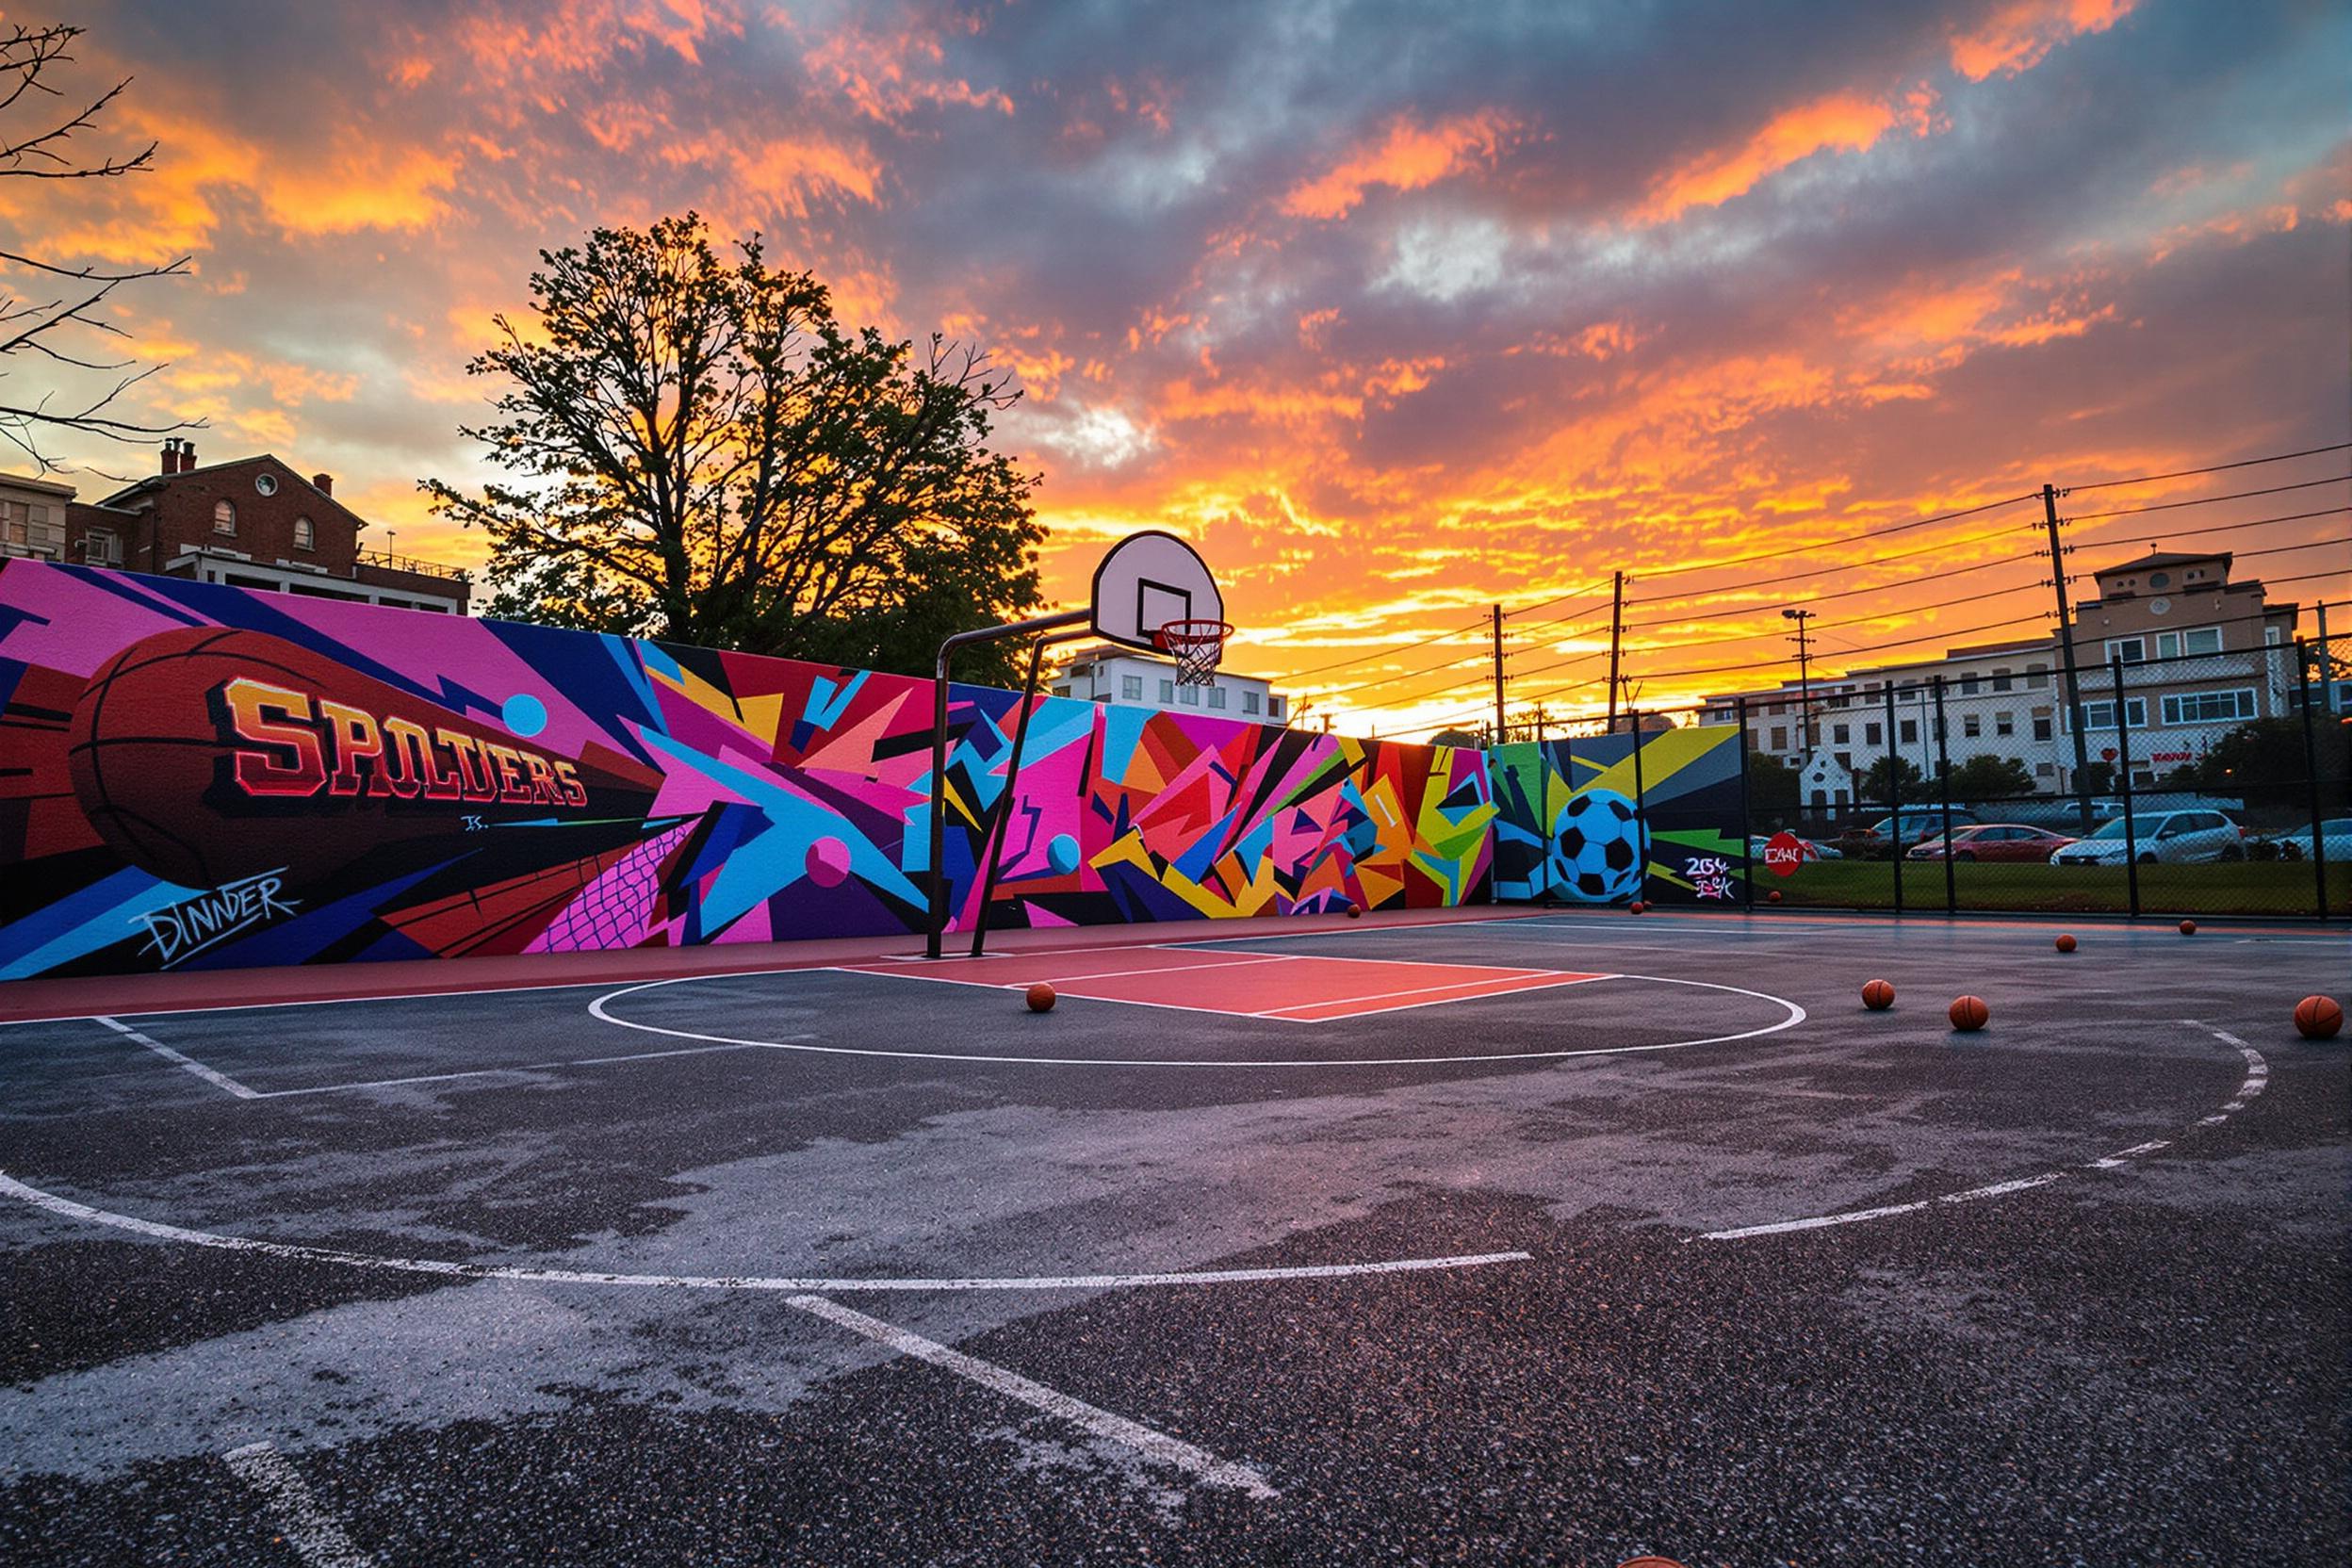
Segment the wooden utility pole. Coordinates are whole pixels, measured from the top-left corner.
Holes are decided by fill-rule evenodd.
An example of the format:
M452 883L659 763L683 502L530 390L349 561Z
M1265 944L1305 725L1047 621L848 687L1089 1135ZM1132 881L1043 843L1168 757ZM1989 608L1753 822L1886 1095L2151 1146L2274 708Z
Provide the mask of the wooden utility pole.
M1613 582L1608 698L1608 731L1613 734L1620 685L1620 660L1625 574L1622 570L1614 572Z
M1503 641L1503 612L1500 604L1492 606L1493 649L1493 678L1494 696L1495 744L1503 744L1506 737L1505 717L1505 684Z
M2060 520L2055 510L2056 489L2047 482L2042 488L2056 611L2069 726L2073 735L2076 792L2081 832L2087 837L2093 826L2090 796L2085 779L2088 759L2074 639L2064 563L2065 549L2060 541Z

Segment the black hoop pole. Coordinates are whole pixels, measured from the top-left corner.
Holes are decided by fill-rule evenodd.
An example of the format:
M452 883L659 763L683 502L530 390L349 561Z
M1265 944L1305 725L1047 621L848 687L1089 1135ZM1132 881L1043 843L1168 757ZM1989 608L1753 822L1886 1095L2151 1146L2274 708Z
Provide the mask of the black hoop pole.
M950 692L949 673L952 655L958 648L1009 637L1059 630L1091 622L1091 610L1077 610L953 634L940 644L935 663L934 723L930 793L928 919L926 939L926 957L940 958L947 914L947 878L944 866L945 836L945 777L948 751Z
M1034 711L1043 652L1048 645L1068 637L1041 636L1034 645L1021 700L1021 705L999 804L983 837L980 869L980 895L975 914L971 957L983 957L993 894L999 878L1002 842L1007 829L1018 789L1027 735Z

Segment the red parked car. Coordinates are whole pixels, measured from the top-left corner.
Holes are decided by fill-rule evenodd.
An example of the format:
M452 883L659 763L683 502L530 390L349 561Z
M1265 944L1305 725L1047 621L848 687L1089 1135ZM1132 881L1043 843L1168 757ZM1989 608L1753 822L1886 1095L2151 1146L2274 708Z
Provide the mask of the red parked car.
M2070 837L2039 827L2014 824L1982 824L1956 830L1950 841L1950 858L1956 861L2031 861L2047 865L2051 855L2073 841ZM1938 836L1909 850L1908 858L1929 860L1946 858L1946 841Z

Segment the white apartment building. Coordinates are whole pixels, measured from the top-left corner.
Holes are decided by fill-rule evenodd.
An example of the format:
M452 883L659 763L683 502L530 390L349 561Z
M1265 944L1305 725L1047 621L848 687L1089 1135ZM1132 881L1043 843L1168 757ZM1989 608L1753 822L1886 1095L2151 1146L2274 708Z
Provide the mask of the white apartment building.
M1194 711L1253 722L1284 725L1289 721L1287 697L1272 692L1266 680L1219 671L1208 685L1193 686L1178 681L1174 663L1119 646L1100 645L1079 650L1054 676L1049 690L1055 695L1104 703L1149 707L1174 711Z
M2153 786L2165 772L2195 761L2240 723L2294 713L2297 684L2293 646L2299 607L2267 602L2261 581L2230 582L2230 554L2158 552L2094 572L2099 595L2075 606L2072 628L2083 716L2083 761L2114 765L2122 754L2114 697L2115 666L2125 666L2123 722L2136 786ZM1754 749L1803 771L1817 756L1837 765L1816 769L1805 783L1806 805L1838 806L1838 772L1858 778L1892 748L1931 779L1936 773L1934 680L1941 677L1947 728L1945 746L1954 767L1984 754L2021 763L2038 793L2073 792L2076 752L2067 716L2060 641L2047 635L1949 649L1941 658L1862 669L1707 699L1706 722L1734 723L1743 697ZM1813 743L1808 746L1801 715L1809 694ZM1891 724L1886 694L1895 691Z

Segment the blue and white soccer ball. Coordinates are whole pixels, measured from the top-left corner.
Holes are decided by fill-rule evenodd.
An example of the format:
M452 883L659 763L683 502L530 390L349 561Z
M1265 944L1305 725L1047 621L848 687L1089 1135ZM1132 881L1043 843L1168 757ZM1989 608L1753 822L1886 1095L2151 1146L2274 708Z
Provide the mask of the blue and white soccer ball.
M1610 790L1590 789L1574 795L1565 806L1551 848L1549 871L1552 891L1586 902L1608 903L1633 898L1640 893L1651 846L1649 831L1632 801Z

